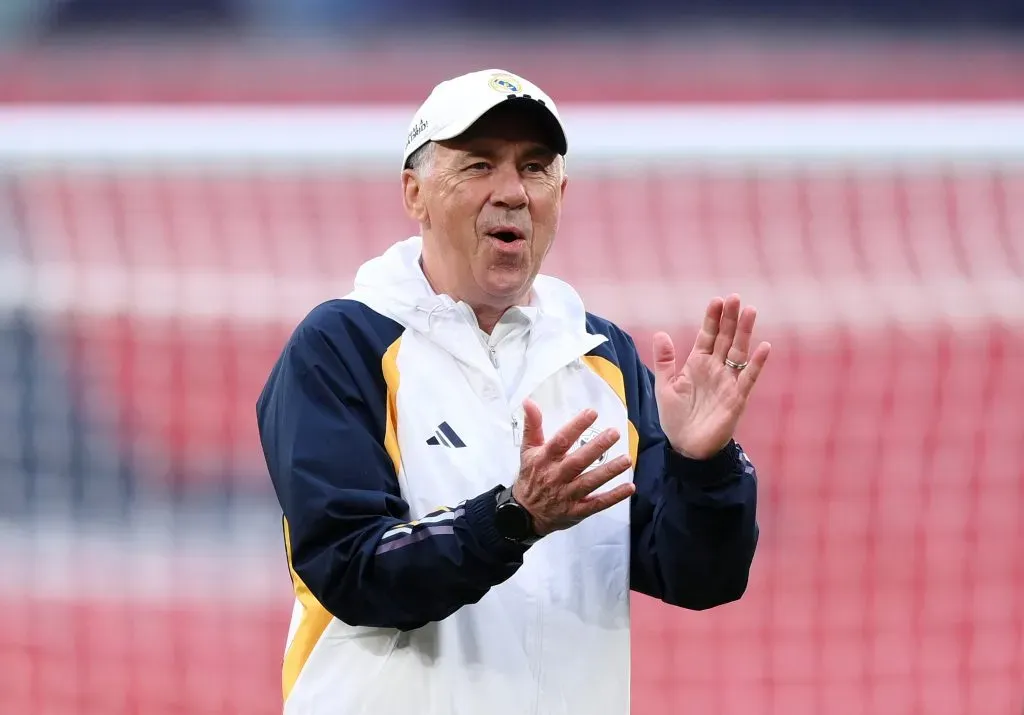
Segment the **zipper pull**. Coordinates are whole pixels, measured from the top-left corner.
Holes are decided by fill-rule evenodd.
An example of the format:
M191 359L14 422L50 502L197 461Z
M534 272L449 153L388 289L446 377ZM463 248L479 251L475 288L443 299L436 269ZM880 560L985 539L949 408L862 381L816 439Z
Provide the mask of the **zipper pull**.
M513 443L515 446L519 446L521 442L520 438L519 427L519 423L517 417L513 415L511 419L512 430L513 434Z
M496 353L496 349L492 346L488 347L491 361L494 367L497 368L499 367L498 358Z

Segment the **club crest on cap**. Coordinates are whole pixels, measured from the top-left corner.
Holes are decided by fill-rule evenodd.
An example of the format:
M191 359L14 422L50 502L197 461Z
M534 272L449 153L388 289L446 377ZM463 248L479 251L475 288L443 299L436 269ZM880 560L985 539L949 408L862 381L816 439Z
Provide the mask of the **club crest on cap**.
M511 75L505 74L497 74L492 76L489 82L489 86L496 91L508 94L521 92L522 87L519 79Z

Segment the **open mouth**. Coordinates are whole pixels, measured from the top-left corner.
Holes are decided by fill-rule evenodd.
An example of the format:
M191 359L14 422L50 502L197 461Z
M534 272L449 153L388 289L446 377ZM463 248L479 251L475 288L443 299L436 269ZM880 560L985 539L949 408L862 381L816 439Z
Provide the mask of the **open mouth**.
M511 228L504 228L488 232L488 235L504 243L512 243L525 237L518 229Z

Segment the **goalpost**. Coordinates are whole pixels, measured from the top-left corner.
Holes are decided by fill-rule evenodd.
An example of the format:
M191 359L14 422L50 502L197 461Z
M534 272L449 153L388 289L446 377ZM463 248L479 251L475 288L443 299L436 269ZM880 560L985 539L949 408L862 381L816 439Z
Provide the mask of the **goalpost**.
M561 231L544 270L569 280L594 310L630 331L646 358L652 333L663 328L688 345L708 297L736 291L760 309L759 329L774 351L739 436L760 472L762 540L744 600L707 613L679 612L636 598L633 647L635 712L954 713L1019 710L1024 666L1024 409L1024 104L983 105L566 106L569 181ZM257 439L252 405L290 328L316 303L347 293L358 264L416 230L402 214L398 183L402 141L413 107L37 107L0 109L0 482L0 562L12 578L0 578L0 712L278 712L279 668L290 602L274 504Z

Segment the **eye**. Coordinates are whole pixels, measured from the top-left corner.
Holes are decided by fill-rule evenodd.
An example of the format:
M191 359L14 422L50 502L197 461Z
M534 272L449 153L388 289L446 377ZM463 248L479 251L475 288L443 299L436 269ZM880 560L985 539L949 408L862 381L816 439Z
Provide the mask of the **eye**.
M483 171L488 169L491 167L488 163L483 161L479 161L471 164L465 168L468 170L475 171Z
M546 171L546 165L540 162L531 162L526 164L524 168L527 172L532 173L542 173Z

